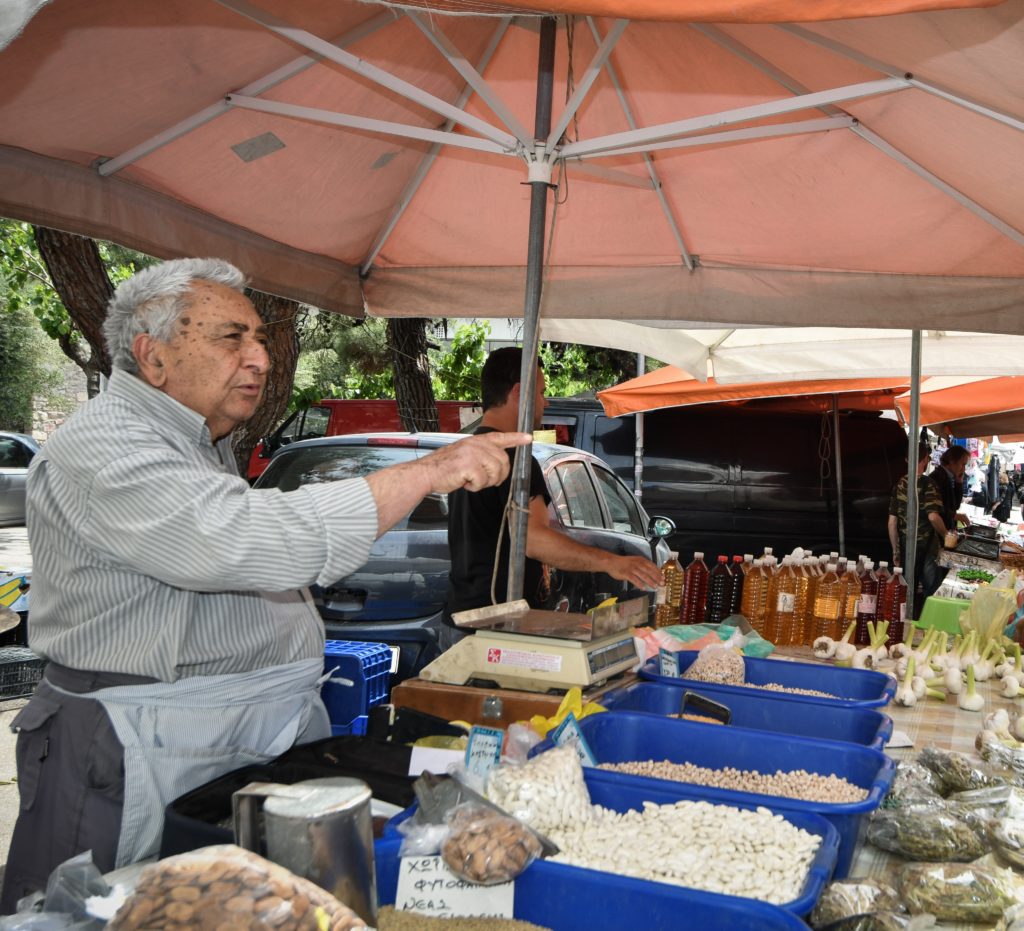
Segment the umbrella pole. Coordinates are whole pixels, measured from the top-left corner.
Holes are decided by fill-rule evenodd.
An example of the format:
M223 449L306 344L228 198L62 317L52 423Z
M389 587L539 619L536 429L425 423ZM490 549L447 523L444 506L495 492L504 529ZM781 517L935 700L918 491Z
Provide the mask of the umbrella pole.
M543 274L543 259L548 191L550 186L550 162L547 173L530 171L531 198L523 334L523 343L518 428L524 432L533 432L537 379L539 334L539 313ZM509 520L511 543L506 600L512 601L523 597L532 449L531 445L517 448L514 462L512 486L513 510ZM540 32L534 139L542 144L551 131L556 21L552 16L541 20Z
M906 537L904 559L904 574L908 587L906 607L906 619L914 617L917 526L919 509L917 482L920 406L921 343L922 331L914 329L912 333L910 418L908 440L908 469L907 492Z
M843 480L841 446L840 423L838 409L837 395L833 394L832 398L833 418L833 428L835 448L838 530L839 552L845 554L845 532L843 498Z
M645 415L643 411L635 413L634 483L634 493L637 499L642 499L643 489ZM644 353L637 353L637 377L641 376L645 373L646 359Z

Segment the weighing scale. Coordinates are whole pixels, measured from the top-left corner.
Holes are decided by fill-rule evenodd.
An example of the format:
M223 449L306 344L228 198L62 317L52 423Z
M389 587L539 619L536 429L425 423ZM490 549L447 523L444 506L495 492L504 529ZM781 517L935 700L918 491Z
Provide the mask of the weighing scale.
M453 614L453 621L458 628L476 630L475 636L465 638L423 670L421 679L460 685L474 679L495 682L499 687L539 692L600 684L612 676L633 669L639 661L631 628L647 623L649 599L641 596L582 614L531 609L525 599Z

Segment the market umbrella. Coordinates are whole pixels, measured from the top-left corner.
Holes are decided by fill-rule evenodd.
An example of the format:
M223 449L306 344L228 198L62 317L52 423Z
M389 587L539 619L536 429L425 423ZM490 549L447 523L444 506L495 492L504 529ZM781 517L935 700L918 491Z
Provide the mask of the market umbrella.
M921 424L958 437L980 437L993 435L1008 436L1024 432L1024 376L961 379L949 378L932 378L921 387L920 420ZM895 400L902 415L909 416L909 397L901 396Z

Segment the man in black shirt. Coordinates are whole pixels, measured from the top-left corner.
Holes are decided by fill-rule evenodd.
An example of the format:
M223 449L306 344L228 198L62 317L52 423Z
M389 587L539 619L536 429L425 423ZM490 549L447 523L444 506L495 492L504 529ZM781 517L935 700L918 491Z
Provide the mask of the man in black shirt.
M467 633L454 627L450 614L505 601L506 596L510 537L508 520L502 520L509 502L512 478L511 474L502 484L471 494L459 490L449 494L448 530L451 565L447 604L440 633L440 649L446 650ZM531 462L529 504L523 596L532 607L543 607L547 595L544 565L568 571L601 572L641 588L656 589L661 582L661 572L653 562L641 556L622 556L577 542L550 526L547 509L550 499L541 468L535 459ZM493 351L487 360L481 374L483 415L478 432L504 431L509 423L514 431L518 422L522 350L515 347ZM535 427L540 425L544 408L544 373L538 366ZM495 557L500 535L500 554Z
M947 529L956 529L958 519L966 524L970 521L965 515L958 513L963 499L963 480L970 454L964 446L951 445L942 453L938 465L929 476L936 485L943 500L943 520Z

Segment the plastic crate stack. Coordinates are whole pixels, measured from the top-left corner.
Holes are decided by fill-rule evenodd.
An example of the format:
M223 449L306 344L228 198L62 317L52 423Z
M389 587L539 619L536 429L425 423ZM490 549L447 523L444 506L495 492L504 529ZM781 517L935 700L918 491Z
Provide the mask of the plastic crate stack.
M333 735L366 734L369 709L386 701L388 697L392 649L385 643L327 640L325 644L325 671L331 677L324 683L321 694L329 715Z

